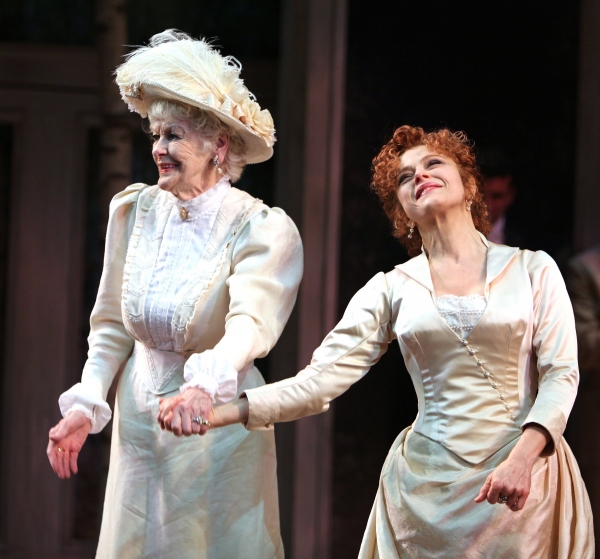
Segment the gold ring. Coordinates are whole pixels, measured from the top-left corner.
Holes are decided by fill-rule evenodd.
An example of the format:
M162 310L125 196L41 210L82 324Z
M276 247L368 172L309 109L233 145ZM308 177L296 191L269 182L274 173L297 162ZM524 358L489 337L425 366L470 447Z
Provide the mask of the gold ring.
M60 447L57 447L58 452L64 452L64 449Z

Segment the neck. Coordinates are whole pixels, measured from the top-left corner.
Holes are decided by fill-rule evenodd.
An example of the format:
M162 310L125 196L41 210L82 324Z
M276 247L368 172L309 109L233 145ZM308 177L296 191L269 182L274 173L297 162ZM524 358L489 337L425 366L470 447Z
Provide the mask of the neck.
M430 261L439 258L449 258L457 262L475 255L486 252L486 248L474 225L470 214L465 211L454 217L446 216L437 216L430 222L418 226L425 250Z
M200 180L195 184L189 185L185 188L172 193L176 196L176 197L183 201L188 201L206 192L215 186L224 176L220 174L213 168L202 176Z

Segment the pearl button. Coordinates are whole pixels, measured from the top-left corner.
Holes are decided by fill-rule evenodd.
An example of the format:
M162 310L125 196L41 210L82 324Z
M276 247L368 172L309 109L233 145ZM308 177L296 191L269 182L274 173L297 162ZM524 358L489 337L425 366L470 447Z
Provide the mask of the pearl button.
M477 350L469 345L466 339L462 338L460 340L462 344L469 353L470 355L475 356L475 360L477 365L482 368L483 376L490 381L491 386L496 390L499 397L503 403L505 409L509 412L511 420L515 421L517 419L515 415L511 413L511 406L505 402L506 396L498 390L498 384L492 380L491 376L491 372L484 368L484 361L476 357Z

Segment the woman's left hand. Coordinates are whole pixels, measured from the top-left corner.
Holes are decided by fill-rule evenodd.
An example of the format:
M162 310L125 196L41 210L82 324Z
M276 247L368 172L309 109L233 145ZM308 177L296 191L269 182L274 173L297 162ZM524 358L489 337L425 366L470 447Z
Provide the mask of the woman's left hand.
M541 453L551 440L548 431L540 425L532 423L526 426L522 435L506 460L502 463L489 475L474 501L480 503L486 500L491 504L504 503L511 511L516 512L522 510L530 493L531 477L533 466Z
M191 387L178 394L169 398L164 398L159 401L159 411L157 419L162 429L166 429L172 431L174 435L179 436L183 435L188 436L195 434L204 435L208 429L207 425L193 421L194 418L201 418L197 421L208 420L212 415L212 398L203 390L197 387Z
M522 510L529 495L531 483L531 474L533 463L528 461L524 456L520 455L514 457L511 455L507 460L502 463L489 475L474 501L479 503L487 500L490 504L503 503L511 510L515 512Z

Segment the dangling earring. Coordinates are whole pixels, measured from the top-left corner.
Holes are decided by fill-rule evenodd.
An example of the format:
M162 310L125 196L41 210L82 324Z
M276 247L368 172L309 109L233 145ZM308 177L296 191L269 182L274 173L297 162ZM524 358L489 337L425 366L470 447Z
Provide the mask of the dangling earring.
M472 199L470 199L467 201L466 210L470 212L471 211L472 203Z
M218 155L215 155L212 161L217 170L217 171L219 174L223 174L223 172L220 166L220 163Z
M414 223L411 225L409 225L410 229L409 230L408 239L412 239L413 238L414 228Z

